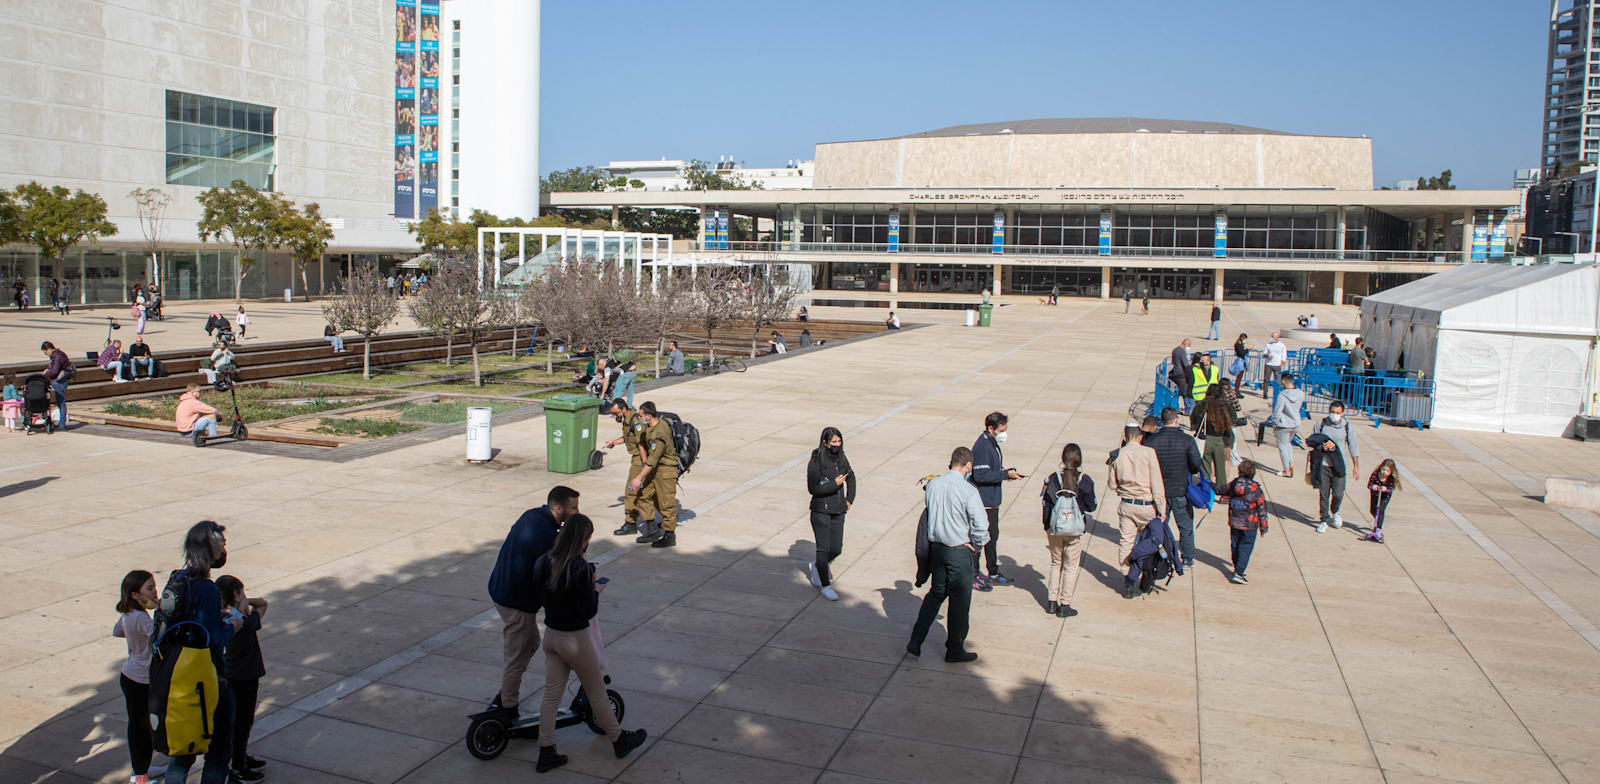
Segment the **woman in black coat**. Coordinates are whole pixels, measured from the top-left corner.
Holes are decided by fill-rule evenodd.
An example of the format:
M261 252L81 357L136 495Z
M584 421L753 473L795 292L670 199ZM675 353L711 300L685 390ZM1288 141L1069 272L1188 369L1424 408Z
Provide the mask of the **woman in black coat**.
M807 488L811 496L810 517L816 543L816 560L809 565L810 582L827 599L837 601L839 596L832 586L829 565L841 552L845 515L855 498L856 478L842 449L842 434L836 427L826 427L821 433L819 446L811 455L807 469Z

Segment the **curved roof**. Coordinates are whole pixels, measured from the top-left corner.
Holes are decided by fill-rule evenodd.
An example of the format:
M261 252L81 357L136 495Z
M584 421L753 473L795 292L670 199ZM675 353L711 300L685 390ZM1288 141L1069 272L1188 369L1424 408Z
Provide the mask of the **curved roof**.
M1220 122L1120 117L1108 118L1046 118L959 125L892 138L913 138L954 137L1008 133L1023 134L1160 133L1229 134L1296 136L1300 134Z

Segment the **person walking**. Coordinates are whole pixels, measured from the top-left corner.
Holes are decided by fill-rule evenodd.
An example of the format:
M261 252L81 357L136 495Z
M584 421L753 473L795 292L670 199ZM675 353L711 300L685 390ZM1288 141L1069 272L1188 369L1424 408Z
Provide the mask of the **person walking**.
M1329 413L1317 422L1313 429L1313 434L1325 435L1336 444L1341 455L1348 460L1348 475L1359 477L1360 473L1358 444L1349 420L1345 415L1346 405L1340 400L1333 400L1329 405ZM1338 513L1338 504L1336 501L1331 522L1335 529L1342 527L1342 519Z
M1170 357L1168 377L1175 384L1180 397L1179 410L1186 413L1189 409L1193 383L1192 362L1189 352L1191 341L1185 337L1171 352Z
M133 294L133 306L135 314L137 317L136 334L140 335L144 334L146 325L148 300L143 288L142 284L137 284L134 289Z
M1339 510L1345 493L1347 470L1342 452L1334 439L1322 433L1315 433L1306 439L1308 454L1307 479L1317 489L1319 496L1319 522L1315 530L1321 534L1328 529L1330 522L1336 528L1340 527Z
M1054 306L1058 305L1058 301L1060 292L1059 284L1053 284L1050 291L1049 300L1050 305Z
M1108 486L1118 497L1118 520L1119 534L1118 565L1123 571L1129 567L1129 556L1141 530L1153 519L1165 518L1168 508L1158 455L1145 442L1155 434L1161 420L1147 415L1141 426L1125 426L1123 446L1117 450L1108 475Z
M1213 304L1210 313L1210 319L1207 340L1220 340L1220 326L1222 317L1222 313L1219 305Z
M677 526L678 510L676 498L676 485L679 473L679 462L670 424L661 418L654 403L646 400L638 409L646 424L640 443L643 456L641 470L634 475L630 485L639 492L638 501L639 518L643 520L653 520L659 511L662 519L660 532L646 532L635 540L639 543L649 543L656 549L675 547L676 542L675 531Z
M1263 400L1267 398L1269 385L1275 392L1279 388L1278 381L1287 360L1287 348L1281 341L1281 332L1273 331L1268 342L1264 348L1264 370L1265 382L1262 387Z
M1209 353L1199 353L1192 370L1192 380L1190 396L1194 405L1191 415L1191 432L1198 433L1203 410L1203 405L1211 391L1216 388L1220 379L1220 369L1214 365Z
M245 339L250 320L243 305L237 305L236 319L236 323L239 328L239 339Z
M809 580L825 599L836 601L840 598L832 585L831 562L842 552L845 515L855 500L856 477L844 452L841 431L831 426L822 429L819 446L812 452L807 468L807 488L810 495L810 520L816 547L815 560L809 564Z
M112 630L113 637L125 638L128 655L121 669L119 680L127 715L127 742L133 774L129 784L153 784L153 779L148 775L153 753L153 740L149 717L150 667L152 659L153 623L148 612L157 605L158 598L156 582L151 572L143 570L132 570L122 580L116 610L119 616Z
M1230 363L1228 370L1233 379L1234 386L1242 395L1244 388L1244 381L1249 369L1249 352L1254 348L1248 341L1248 334L1240 333L1233 346L1233 358Z
M576 672L593 712L594 719L612 744L615 759L622 759L645 742L646 730L622 731L606 691L606 681L598 635L590 628L597 614L599 594L605 589L606 579L597 577L595 566L584 558L593 533L593 522L584 515L575 513L565 522L550 551L536 560L530 581L545 611L545 647L546 679L541 703L536 771L542 774L567 763L567 756L557 753L555 742L556 720L570 674Z
M1200 408L1200 426L1194 432L1205 442L1202 457L1203 472L1211 475L1213 487L1219 490L1227 485L1230 462L1229 456L1234 445L1232 417L1224 395L1219 392L1209 396Z
M924 487L931 584L923 600L906 649L910 655L920 657L921 647L941 609L947 602L945 662L960 663L975 661L979 655L964 648L968 632L972 588L976 579L977 552L985 545L989 536L984 504L977 489L967 479L974 466L972 450L958 446L951 454L948 472L929 480Z
M1131 287L1123 287L1122 297L1124 301L1125 308L1124 313L1125 315L1130 312L1132 296L1132 291Z
M1175 523L1178 530L1180 552L1184 566L1192 566L1195 558L1195 545L1193 517L1187 494L1191 478L1198 480L1203 469L1199 451L1193 438L1178 425L1179 413L1171 407L1162 410L1160 431L1146 437L1143 443L1155 451L1162 474L1162 490L1165 494L1166 518Z
M626 400L620 397L612 399L605 408L622 427L622 434L604 443L604 448L610 450L621 442L630 456L630 468L626 476L630 479L641 471L643 465L640 440L646 424ZM624 523L612 533L618 536L639 534L638 491L633 487L631 481L625 481L624 492Z
M1097 508L1093 481L1088 475L1080 472L1083 459L1081 449L1076 443L1069 443L1062 450L1060 468L1045 479L1041 495L1043 506L1043 522L1051 564L1046 576L1047 601L1046 612L1066 619L1079 613L1070 606L1074 596L1079 565L1088 531L1088 515Z
M71 361L64 352L57 348L49 341L45 341L41 343L41 352L48 360L48 365L43 375L50 383L52 392L57 408L58 426L65 429L68 421L66 404L68 385L75 375L75 369Z
M220 675L225 672L224 653L226 646L244 622L239 618L223 615L221 591L210 578L211 570L223 566L227 559L225 527L207 519L196 524L187 531L183 541L184 567L171 574L156 617L154 637L161 642L165 632L184 622L193 622L201 627L216 671ZM233 694L225 677L219 677L210 722L211 734L209 748L204 754L201 784L226 784L231 771L234 710ZM163 780L166 784L184 784L197 755L178 755L170 758ZM174 610L169 612L166 597L181 594L185 600L173 603Z
M1281 464L1280 476L1290 478L1294 477L1292 450L1293 442L1298 434L1305 397L1304 391L1297 388L1294 374L1285 372L1279 376L1279 391L1268 421L1273 428Z
M1402 489L1397 466L1393 459L1385 459L1378 466L1369 478L1368 485L1370 496L1369 511L1373 519L1373 528L1364 539L1383 544L1383 526L1386 515L1386 511L1394 493Z
M222 594L225 613L242 620L242 624L226 647L224 654L224 675L233 694L235 704L232 743L231 784L260 781L265 777L260 771L267 763L248 754L248 743L257 707L260 679L265 676L264 663L257 634L269 606L268 600L246 596L243 582L231 575L223 575L215 581Z
M973 589L987 592L995 585L1011 585L1012 581L1000 572L998 557L999 520L1003 482L1026 478L1013 469L1004 467L1002 445L1007 438L1008 418L1003 412L995 411L987 415L983 432L976 440L971 450L974 460L970 481L977 488L985 510L988 523L988 536L983 548L988 577L975 573Z
M579 511L579 492L569 487L557 485L548 492L546 505L525 511L512 526L503 543L488 581L488 592L503 623L503 652L504 666L500 688L490 705L513 719L519 714L520 687L529 662L541 644L537 616L541 604L533 579L534 564L552 548L562 525Z
M60 307L60 311L62 315L70 315L70 307L71 287L69 281L63 281L60 287L58 296Z
M1149 315L1150 309L1150 296L1147 289L1142 296L1142 315Z
M60 309L60 284L58 279L52 278L48 286L48 292L50 299L52 309L59 313Z
M1218 498L1227 500L1229 517L1231 563L1233 571L1229 581L1236 584L1248 584L1246 573L1258 534L1265 535L1269 529L1264 514L1265 496L1261 486L1255 481L1256 465L1253 460L1244 460L1239 467L1239 475L1225 488L1219 489Z

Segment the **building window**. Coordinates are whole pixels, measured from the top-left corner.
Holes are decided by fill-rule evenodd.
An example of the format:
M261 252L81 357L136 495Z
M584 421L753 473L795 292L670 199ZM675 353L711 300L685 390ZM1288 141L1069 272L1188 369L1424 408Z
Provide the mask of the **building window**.
M167 90L166 95L166 183L202 187L227 187L235 180L240 180L257 189L271 191L275 186L275 108Z
M460 85L460 74L452 74L452 84L456 86Z
M457 20L452 20L452 28L455 30L460 30L461 26L460 19L455 19Z
M459 108L452 108L452 119L459 119Z
M451 180L459 180L459 169L452 169L451 174Z

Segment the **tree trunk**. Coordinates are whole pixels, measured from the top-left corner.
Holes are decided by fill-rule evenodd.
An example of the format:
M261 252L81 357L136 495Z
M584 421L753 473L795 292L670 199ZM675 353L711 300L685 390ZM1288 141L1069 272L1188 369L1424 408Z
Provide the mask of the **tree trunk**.
M479 363L478 344L474 339L471 344L474 386L478 388L482 386L480 366Z
M453 358L453 330L447 332L447 355L445 360L445 364L448 368L452 364Z
M553 375L553 337L547 340L547 356L546 369L547 375Z
M370 380L370 345L371 335L364 336L363 361L363 380Z
M708 347L708 363L715 361L715 347L712 338L713 330L709 329L707 331Z
M756 347L759 334L759 327L757 330L753 331L751 340L750 357L753 360L756 356Z
M514 319L512 323L513 331L513 337L511 343L509 355L513 359L517 358L518 348L518 343L517 339L518 333L518 324Z
M302 285L302 291L306 302L310 302L308 279L306 273L306 265L303 261L298 264L300 277Z
M655 378L660 380L662 373L662 355L664 351L664 336L658 336L658 344L655 356Z
M235 295L236 303L241 301L242 285L242 251L236 251L233 266Z

